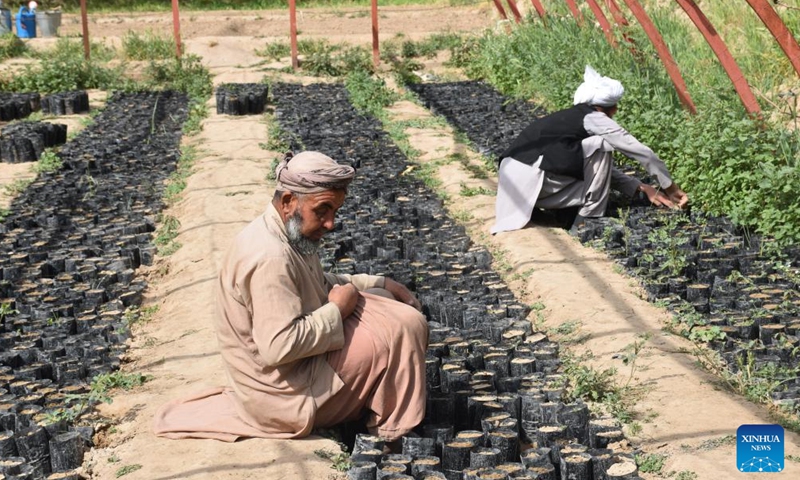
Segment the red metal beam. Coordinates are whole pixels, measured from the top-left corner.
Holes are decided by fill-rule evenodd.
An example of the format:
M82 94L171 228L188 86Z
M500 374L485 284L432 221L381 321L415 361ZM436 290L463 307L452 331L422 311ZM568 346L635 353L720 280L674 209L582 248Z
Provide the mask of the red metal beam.
M81 17L82 27L83 44L84 50L85 60L90 60L90 46L88 25L87 2L86 0L80 0Z
M372 20L372 30L373 62L376 69L379 65L380 61L379 46L379 37L378 14L378 9L377 0L372 0L372 6L371 10Z
M606 0L606 4L610 11L614 19L616 24L620 26L628 26L629 24L624 14L619 7L615 0Z
M696 108L689 94L688 89L676 63L657 28L637 0L624 0L656 49L658 55L665 67L669 76L675 87L679 98L682 103L692 114L696 114Z
M182 49L180 31L179 3L179 0L172 0L173 27L174 33L174 37L176 48L176 58L180 59L182 55Z
M612 46L616 47L617 43L612 31L611 26L609 22L596 0L586 0L599 23L608 41Z
M575 0L565 0L573 16L576 20L579 26L583 24L583 17L581 12L578 8Z
M508 17L504 8L500 2L500 0L493 0L493 2L503 19L507 21Z
M516 22L520 23L522 19L520 12L516 5L515 0L507 0L508 5L511 10Z
M712 49L731 80L737 93L749 114L756 116L760 113L760 107L755 96L749 86L744 76L735 60L727 48L725 44L698 5L692 0L676 0L702 34Z
M540 0L531 0L532 3L539 17L543 19L544 18L546 13L544 7L541 2Z
M296 13L296 0L289 0L290 31L290 37L291 59L293 69L297 69L299 66L298 57L297 36Z
M800 46L780 17L769 4L766 0L746 0L770 31L788 58L798 75L800 75Z

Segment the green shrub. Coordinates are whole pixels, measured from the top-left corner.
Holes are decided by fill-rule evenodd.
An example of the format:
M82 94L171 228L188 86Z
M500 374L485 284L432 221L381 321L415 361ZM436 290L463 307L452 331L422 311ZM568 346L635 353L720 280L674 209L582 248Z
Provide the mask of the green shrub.
M130 30L122 39L122 46L125 57L130 60L159 60L168 59L174 57L176 52L175 48L175 44L172 38L168 36L161 36L152 31L148 31L142 34Z
M397 98L397 94L388 88L383 79L375 78L368 73L363 71L356 71L349 74L344 82L349 94L351 102L358 111L380 118L385 117L384 108L390 106Z
M15 35L12 33L7 33L0 36L0 61L10 58L17 57L24 55L27 51L25 44Z

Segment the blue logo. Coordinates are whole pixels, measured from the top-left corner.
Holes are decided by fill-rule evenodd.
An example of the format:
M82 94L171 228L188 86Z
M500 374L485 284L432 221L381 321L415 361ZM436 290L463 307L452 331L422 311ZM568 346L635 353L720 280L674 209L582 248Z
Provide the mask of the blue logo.
M779 425L766 424L768 425L741 425L737 431L737 467L740 472L769 473L782 472L784 468L784 429Z

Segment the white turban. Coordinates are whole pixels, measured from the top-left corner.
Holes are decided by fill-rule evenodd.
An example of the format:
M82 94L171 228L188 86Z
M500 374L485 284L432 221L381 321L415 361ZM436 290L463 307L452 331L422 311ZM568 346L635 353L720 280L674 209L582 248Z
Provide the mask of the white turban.
M591 66L587 65L585 69L584 77L584 81L578 88L575 93L573 102L575 105L585 103L598 106L607 107L613 106L617 104L623 95L624 89L621 83L617 80L602 76L594 70Z

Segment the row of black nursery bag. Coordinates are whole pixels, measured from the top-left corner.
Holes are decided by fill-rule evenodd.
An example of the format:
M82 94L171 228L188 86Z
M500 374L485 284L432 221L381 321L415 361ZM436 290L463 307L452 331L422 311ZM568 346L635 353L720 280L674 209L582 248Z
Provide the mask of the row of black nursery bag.
M358 169L338 218L337 227L325 244L325 267L333 272L385 274L411 286L420 298L430 327L430 343L426 363L428 393L425 419L418 429L419 438L409 436L402 438L402 453L384 454L382 439L362 434L356 436L349 479L403 478L490 479L521 478L595 480L610 478L638 478L631 455L610 449L624 437L613 419L592 419L584 402L563 402L564 378L559 372L558 345L533 330L526 317L530 309L519 303L491 266L491 255L485 248L473 245L463 228L448 217L438 196L418 181L403 175L407 160L374 118L362 116L353 109L343 86L275 84L276 117L294 150L319 150Z
M689 316L698 339L715 337L709 327L718 327L724 335L711 341L733 371L748 367L781 366L788 372L797 365L796 349L800 332L800 296L798 292L800 273L800 248L786 248L780 262L761 254L765 241L738 228L727 219L698 212L669 212L652 208L634 208L617 220L606 219L590 220L580 235L581 241L601 240L607 250L641 281L651 301L665 301L676 314ZM410 85L425 105L465 133L481 152L496 159L525 126L542 113L520 101L511 101L480 81ZM796 414L800 406L800 380L795 375L778 372L781 384L773 394L773 401Z
M72 91L52 93L43 97L38 93L6 93L0 92L0 121L5 122L26 118L33 113L41 110L44 114L53 115L67 115L89 112L89 98L87 92L83 90Z
M60 149L63 167L56 173L43 173L15 199L5 220L0 225L0 338L0 477L19 479L76 478L73 470L81 465L83 455L92 440L91 413L76 415L89 406L83 397L92 378L118 368L129 332L125 317L126 308L140 306L146 282L134 273L140 265L152 263L155 252L151 239L162 204L163 182L176 167L182 126L187 114L187 96L163 91L159 93L115 93L92 124Z

